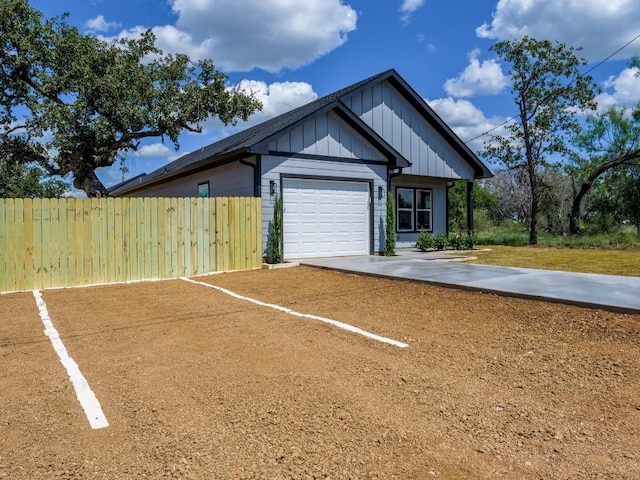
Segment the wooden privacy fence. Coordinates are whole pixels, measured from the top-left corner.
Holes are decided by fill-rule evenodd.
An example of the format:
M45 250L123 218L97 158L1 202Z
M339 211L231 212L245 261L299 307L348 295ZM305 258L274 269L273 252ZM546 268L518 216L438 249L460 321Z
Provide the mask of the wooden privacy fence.
M261 198L222 198L150 198L54 199L0 199L0 292L150 279L188 276L217 271L258 268L262 263Z

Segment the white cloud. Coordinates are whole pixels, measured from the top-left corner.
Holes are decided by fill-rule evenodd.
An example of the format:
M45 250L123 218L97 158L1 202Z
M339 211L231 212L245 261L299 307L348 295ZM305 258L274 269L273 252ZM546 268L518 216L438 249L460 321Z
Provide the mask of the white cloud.
M526 35L538 39L555 40L576 47L585 48L580 54L591 61L604 59L638 35L638 26L640 22L640 3L636 0L548 0L544 1L524 0L499 0L490 24L486 23L476 29L478 37L500 40L508 40L520 38ZM637 48L626 48L615 57L621 59L632 57L637 50Z
M178 18L176 24L151 27L157 38L157 44L163 51L171 53L184 52L194 59L212 58L218 68L227 71L249 71L254 68L260 68L270 72L277 72L285 68L295 69L308 64L346 42L348 33L356 29L357 13L351 6L343 4L341 0L308 0L303 2L288 0L172 0L172 9ZM121 33L119 37L136 37L147 28L140 26Z
M95 32L104 32L120 27L120 24L116 22L106 22L104 15L99 15L94 18L87 21L85 25L88 30Z
M17 120L7 123L9 124L0 125L0 134L4 134L7 132L11 132L14 134L22 134L26 132L26 130L23 125L23 122Z
M480 50L474 50L469 55L469 64L461 74L456 78L447 80L444 85L444 89L449 95L457 97L470 97L474 95L478 95L499 94L508 84L508 78L504 75L500 66L495 59L486 60L481 62L478 59Z
M241 130L245 129L310 102L318 98L311 85L304 82L278 82L269 84L259 81L244 79L237 85L247 91L252 91L263 104L263 111L252 115L247 122L240 122L235 126L225 126L217 117L202 123L203 133L191 135L185 131L185 135L190 139L181 138L180 144L187 148L178 152L159 142L142 146L129 158L128 162L133 162L137 158L152 158L152 161L143 160L143 165L150 171L177 159L202 146L222 139ZM122 182L122 172L118 164L107 168L99 169L99 176L108 187ZM133 175L127 173L124 177L128 178Z
M425 0L404 0L399 10L402 14L401 19L405 24L408 23L411 12L412 13L425 4Z
M265 82L252 80L242 80L239 84L240 88L255 94L257 98L263 105L263 110L254 117L261 117L259 121L263 121L286 112L307 103L317 99L318 95L313 91L313 87L309 83L303 82L278 82L267 85Z
M254 114L245 122L240 122L235 126L225 126L218 118L207 121L203 126L206 131L214 133L210 141L216 141L286 112L317 99L318 95L313 90L312 85L304 82L279 82L268 84L262 81L249 80L245 79L240 82L238 86L248 92L253 92L256 97L263 105L262 111Z
M640 70L634 67L624 69L617 77L611 77L605 81L603 86L604 92L597 96L598 109L603 110L613 106L625 108L635 107L640 101Z
M494 118L490 119L486 117L483 112L467 100L457 100L450 97L432 100L424 99L433 108L461 139L467 143L471 150L477 153L482 151L484 147L484 142L490 138L483 134L491 129L493 134L504 134L502 127L492 130L502 123L502 119Z
M311 85L303 82L278 82L270 84L260 81L244 79L237 85L247 91L252 91L263 105L263 110L251 116L247 122L240 122L235 126L226 126L217 118L212 118L202 124L203 134L196 134L184 133L191 138L187 141L181 141L181 144L188 144L188 148L198 149L207 144L213 143L226 137L312 101L318 98ZM135 155L139 157L162 157L162 162L156 159L152 162L145 163L147 171L152 170L188 154L191 150L183 150L176 152L160 143L142 146ZM105 169L109 178L110 185L121 182L121 171L114 166L110 169Z
M437 49L436 45L432 43L427 43L426 46L426 50L430 53L434 53L438 50ZM426 38L423 34L418 34L417 37L418 42L425 42Z
M141 157L163 157L168 155L172 151L168 147L161 143L154 143L152 144L144 145L138 149L135 153L136 156Z

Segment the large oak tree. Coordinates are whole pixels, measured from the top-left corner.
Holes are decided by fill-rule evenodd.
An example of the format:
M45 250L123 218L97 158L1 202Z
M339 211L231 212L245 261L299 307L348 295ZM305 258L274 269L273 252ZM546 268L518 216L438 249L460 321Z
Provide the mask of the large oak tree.
M38 164L38 159L42 158L42 148L38 143L30 142L28 137L22 132L17 133L10 129L0 134L0 198L52 198L64 196L69 186L63 181L57 179L47 178L47 174Z
M72 175L74 187L85 191L89 197L107 195L107 190L94 172L98 168L111 166L128 151L136 151L143 139L155 137L169 140L178 148L178 137L182 131L201 132L201 122L215 115L225 123L235 123L238 118L244 119L262 107L252 94L228 86L227 76L216 70L211 60L192 62L187 55L166 55L155 46L155 37L149 30L137 39L126 39L109 43L82 33L66 22L65 16L47 19L24 0L3 0L0 4L0 129L5 132L22 126L30 138L38 138L47 153L37 159L50 175Z

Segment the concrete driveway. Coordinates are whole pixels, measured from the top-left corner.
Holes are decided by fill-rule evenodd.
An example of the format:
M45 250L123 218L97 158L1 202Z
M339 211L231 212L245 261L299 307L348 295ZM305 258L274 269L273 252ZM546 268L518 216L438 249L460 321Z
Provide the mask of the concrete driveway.
M451 254L424 252L411 249L399 252L396 257L370 256L340 257L299 260L300 264L349 272L405 279L442 285L522 297L531 298L632 313L640 313L640 278L636 277L578 273L524 268L489 266L456 261L462 257Z

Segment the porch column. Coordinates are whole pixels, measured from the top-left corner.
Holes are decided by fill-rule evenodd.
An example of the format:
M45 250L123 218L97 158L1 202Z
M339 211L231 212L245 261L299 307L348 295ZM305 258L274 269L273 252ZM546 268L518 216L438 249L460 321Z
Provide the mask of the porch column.
M450 223L449 219L450 211L450 190L454 184L452 183L447 182L445 187L446 191L446 198L445 207L446 211L445 230L446 235L449 236L450 230Z
M468 233L474 232L474 221L473 212L474 206L473 185L474 181L468 181L467 184L467 225Z

